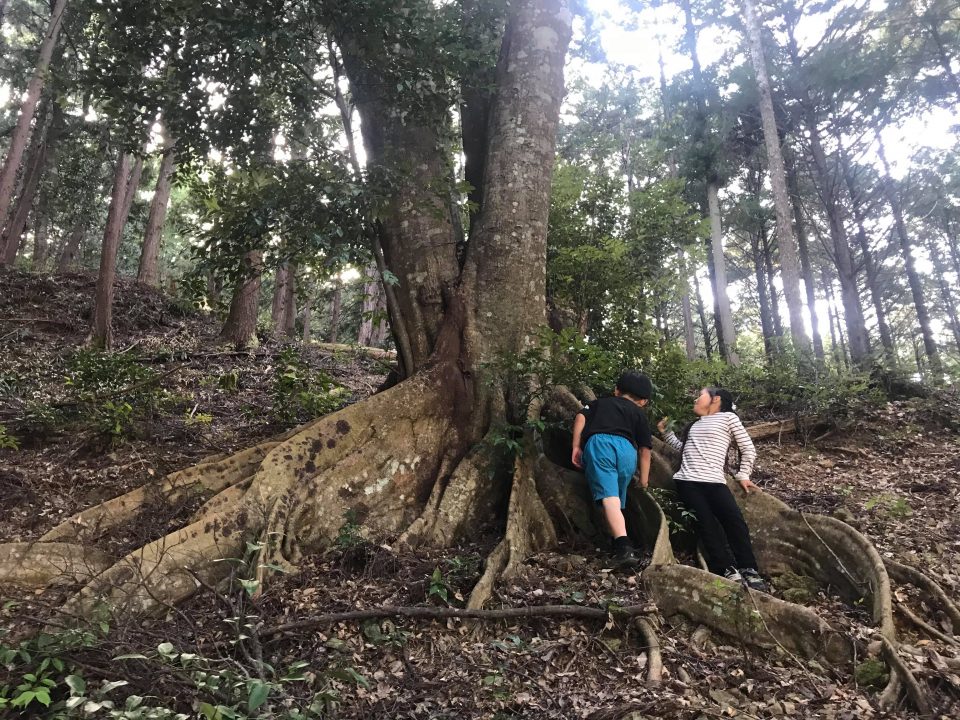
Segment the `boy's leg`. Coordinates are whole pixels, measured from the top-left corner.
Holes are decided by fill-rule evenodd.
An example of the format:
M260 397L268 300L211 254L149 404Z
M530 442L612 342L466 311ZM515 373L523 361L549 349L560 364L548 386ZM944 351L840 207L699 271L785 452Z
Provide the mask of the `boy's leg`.
M601 501L605 519L612 537L615 538L622 537L627 535L624 516L621 507L621 500L619 496L605 497Z
M748 568L759 569L753 550L748 527L732 493L726 485L716 484L716 489L712 491L711 503L718 521L722 527L735 559L735 567L742 569Z
M713 483L676 480L679 499L691 510L695 513L697 519L696 524L697 532L703 544L709 569L715 574L723 575L728 568L736 567L736 561L728 546L725 533L714 512L711 501L712 487L721 485Z

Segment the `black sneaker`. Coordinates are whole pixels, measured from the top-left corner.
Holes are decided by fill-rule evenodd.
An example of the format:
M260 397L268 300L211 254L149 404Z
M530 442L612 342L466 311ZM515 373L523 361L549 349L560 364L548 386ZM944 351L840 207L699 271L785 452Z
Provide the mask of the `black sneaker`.
M770 591L767 584L762 578L757 570L753 568L742 568L739 573L741 575L742 579L750 589L766 593Z
M639 566L640 560L637 556L635 551L631 548L620 548L614 552L613 557L614 564L617 568L624 569L632 569Z

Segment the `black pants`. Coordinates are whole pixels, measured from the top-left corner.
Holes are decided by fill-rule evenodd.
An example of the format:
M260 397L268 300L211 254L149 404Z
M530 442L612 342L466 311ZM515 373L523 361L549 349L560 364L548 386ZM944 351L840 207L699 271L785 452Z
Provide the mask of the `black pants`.
M748 527L732 494L726 484L677 480L676 484L679 498L697 517L697 530L705 548L707 562L711 572L721 575L729 568L758 568L750 540Z

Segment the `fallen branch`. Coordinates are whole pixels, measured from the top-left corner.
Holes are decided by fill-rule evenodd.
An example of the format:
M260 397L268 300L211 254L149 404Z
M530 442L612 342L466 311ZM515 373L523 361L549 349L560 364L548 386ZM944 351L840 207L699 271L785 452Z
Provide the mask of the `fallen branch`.
M905 603L899 602L896 606L899 611L913 624L933 637L951 646L956 647L960 646L960 642L935 628L914 613Z
M803 417L793 418L786 420L773 421L754 424L746 427L747 432L752 439L756 440L798 432L802 425L806 424L807 422L816 420L816 416L801 416Z
M652 687L660 685L662 677L662 661L660 645L653 627L651 623L644 617L638 617L633 621L643 638L648 661L647 678L647 685Z
M631 618L658 612L654 605L646 604L605 609L574 605L550 605L495 609L480 609L407 606L391 606L327 614L308 619L291 622L264 629L260 637L267 638L290 631L312 629L340 622L360 621L392 617L400 617L414 619L438 619L457 618L491 620L548 617L557 617L596 620L606 620L611 617L622 617Z

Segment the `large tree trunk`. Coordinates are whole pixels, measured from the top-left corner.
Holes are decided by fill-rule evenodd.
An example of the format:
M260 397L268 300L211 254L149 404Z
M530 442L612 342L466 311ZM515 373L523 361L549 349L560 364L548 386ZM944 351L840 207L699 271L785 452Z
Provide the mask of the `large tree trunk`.
M175 151L172 145L164 151L157 179L154 196L152 200L142 245L137 277L138 282L153 286L159 286L159 254L164 224L171 192L176 160Z
M409 92L382 81L382 63L393 51L390 30L352 27L348 18L340 17L334 30L354 96L367 154L367 167L372 176L387 181L392 191L387 205L380 213L378 238L384 265L398 280L394 296L398 307L391 309L392 325L400 347L401 375L408 376L426 363L438 338L450 294L454 286L459 270L449 207L449 193L436 191L449 183L451 165L444 149L449 119L446 108L420 108L412 112L396 110L408 103L397 94Z
M219 335L220 341L242 350L256 344L256 333L259 305L260 290L262 279L262 256L260 251L252 250L245 254L243 260L243 274L235 286L228 315Z
M883 188L894 217L894 229L900 248L923 339L924 349L930 365L931 374L935 383L941 383L943 379L943 371L939 351L932 331L930 318L923 292L922 282L916 268L912 252L912 245L903 215L899 194L890 173L890 168L879 131L876 135L879 156L884 170Z
M362 347L371 345L374 334L374 327L379 321L376 316L381 290L379 275L375 263L369 263L364 270L363 299L361 313L361 323L357 343Z
M795 348L802 359L810 355L812 348L804 326L803 305L799 284L800 273L795 239L792 227L791 212L782 151L780 145L770 83L762 43L761 26L756 11L756 0L743 0L742 4L750 52L760 96L760 111L767 153L768 166L777 220L777 237L785 299L789 310L791 335Z
M736 338L727 288L726 263L723 248L723 237L721 221L721 213L718 196L718 186L712 182L707 184L707 193L711 234L711 254L713 259L714 273L716 279L714 289L719 316L719 327L721 331L720 344L721 350L724 354L724 359L732 365L738 365L740 361L736 349Z
M16 125L11 136L7 155L0 173L0 224L5 221L11 204L18 171L21 165L23 154L31 134L31 126L38 101L48 74L48 69L63 23L63 18L66 7L66 0L55 0L51 12L49 24L40 48L38 59L19 111ZM0 247L0 257L5 257L9 254L4 247ZM19 239L9 238L9 242L19 242Z
M132 170L133 156L126 152L120 152L114 175L114 183L102 245L99 272L95 291L93 320L89 342L93 347L109 350L113 347L112 321L112 308L117 254L126 218L139 177L135 166Z

